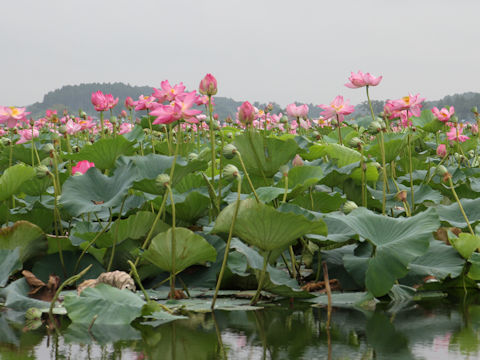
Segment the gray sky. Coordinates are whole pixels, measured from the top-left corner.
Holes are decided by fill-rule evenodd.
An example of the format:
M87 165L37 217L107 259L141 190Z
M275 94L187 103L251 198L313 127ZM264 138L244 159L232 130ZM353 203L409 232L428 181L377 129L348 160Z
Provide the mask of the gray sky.
M339 93L355 104L366 99L364 89L352 90L344 86L351 71L362 71L384 76L382 83L370 92L373 99L399 98L410 93L419 93L428 100L436 100L446 95L470 91L479 92L480 43L480 0L406 0L398 1L376 0L297 1L271 0L177 0L171 1L135 0L0 0L0 105L25 105L42 100L44 94L65 85L92 82L121 82L159 87L161 81L167 79L173 84L182 81L191 89L196 88L202 77L209 72L217 78L219 89L218 96L232 97L236 100L275 101L283 105L296 101L318 104L328 103Z

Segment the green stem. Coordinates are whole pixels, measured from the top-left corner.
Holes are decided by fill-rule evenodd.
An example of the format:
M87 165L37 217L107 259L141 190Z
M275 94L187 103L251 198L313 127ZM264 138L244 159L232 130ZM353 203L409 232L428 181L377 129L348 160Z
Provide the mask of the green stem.
M110 272L112 266L116 248L116 244L118 239L118 231L119 227L118 225L115 229L114 239L112 247L112 251L109 262L107 268L106 272ZM119 219L121 219L122 214L125 201L128 195L126 195L123 199L123 201L122 201L119 213Z
M384 142L383 133L384 132L380 131L380 145L382 160L383 178L382 207L382 214L386 216L386 201L387 181L387 173L386 168L385 153Z
M241 155L237 150L236 154L237 153L239 160L248 182L251 189L258 204L260 201L257 194L254 186L253 185L249 176L246 168Z
M220 273L218 278L214 296L213 297L211 308L214 309L215 304L216 300L221 284L226 266L227 263L230 246L231 241L233 234L234 229L240 203L241 191L241 178L237 178L237 198L230 228L225 250L224 256Z
M268 261L271 255L272 251L269 251L267 255L264 258L262 271L259 278L258 287L256 292L250 303L251 305L255 305L258 301L262 290L266 274L267 264L268 266Z
M131 268L131 275L132 273L135 280L140 288L147 302L151 302L149 301L151 300L147 293L142 284L135 265L133 264L131 260L129 260L127 261Z
M411 190L411 212L413 213L415 209L414 197L414 193L413 174L412 154L411 149L411 134L409 133L407 138L408 140L408 145L409 165L410 184Z
M338 114L336 114L337 121L337 125L339 140L339 144L342 145L343 145L341 130L341 123L340 123Z
M212 173L211 179L212 183L214 182L216 163L215 141L215 135L213 123L213 108L211 100L211 96L209 96L208 99L209 119L209 123L210 141L211 145Z
M169 193L171 203L172 211L172 221L171 234L172 232L171 241L171 267L170 294L170 298L174 300L175 294L175 281L176 259L176 250L175 225L176 227L175 220L176 222L175 205L173 195L170 185L167 185L167 189Z
M469 230L472 235L476 235L475 234L471 226L467 216L466 214L455 190L454 187L453 183L451 179L451 176L448 177L450 188L455 198L455 199L459 206L459 208L467 224Z
M367 84L366 89L367 98L370 110L372 119L372 121L375 121L375 117L371 101L369 94L369 87Z
M105 137L104 130L104 118L103 111L100 111L100 130L101 138L103 139Z
M282 203L285 203L287 199L288 189L288 175L287 173L284 177L285 181L284 193L282 201Z
M366 167L364 157L364 149L362 145L360 145L361 157L360 161L361 173L362 174L361 179L362 183L361 188L362 206L365 207L367 206L366 191ZM368 91L367 89L367 93L368 95ZM368 85L367 88L368 90Z
M297 275L297 266L295 256L293 249L293 246L290 245L289 248L289 252L291 260L292 266L292 278L296 279Z

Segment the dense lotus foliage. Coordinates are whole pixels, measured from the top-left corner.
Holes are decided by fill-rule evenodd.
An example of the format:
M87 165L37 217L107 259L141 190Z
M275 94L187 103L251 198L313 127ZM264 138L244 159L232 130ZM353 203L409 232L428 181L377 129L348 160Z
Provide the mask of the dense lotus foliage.
M7 308L24 311L29 308L49 308L67 316L75 323L128 324L138 316L163 323L177 318L174 308L186 298L195 298L193 289L202 289L211 296L185 306L195 308L257 308L262 302L282 298L295 298L325 304L324 294L332 286L334 302L361 304L442 294L459 289L476 289L480 274L480 235L477 226L480 221L480 184L478 123L465 123L456 117L454 108L424 109L419 94L386 101L383 113L357 118L354 107L341 95L319 106L323 110L319 118L309 118L308 105L288 104L285 113L273 113L270 104L260 109L246 101L239 107L236 118L219 119L215 112L216 79L210 74L200 81L199 92L187 90L183 83L172 85L166 80L151 94L121 100L109 94L94 92L90 100L98 116L92 117L83 112L58 114L52 110L39 119L29 119L27 109L0 106L0 296ZM116 289L104 284L84 290L81 295L59 291L76 288L81 281L117 270L129 273L143 293ZM347 92L365 90L369 102L372 88L381 85L382 78L360 72L350 74ZM31 271L55 297L36 299L20 270ZM248 290L249 301L226 301L227 290ZM169 303L155 302L164 285L170 285L163 297L177 298ZM118 118L112 115L112 108L123 105L125 109ZM109 305L108 311L95 299L104 299ZM477 109L471 109L479 122Z

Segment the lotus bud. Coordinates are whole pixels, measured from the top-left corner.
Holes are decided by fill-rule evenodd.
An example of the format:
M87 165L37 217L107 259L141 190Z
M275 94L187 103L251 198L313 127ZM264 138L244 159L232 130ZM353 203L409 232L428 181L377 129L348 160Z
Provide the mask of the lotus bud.
M399 191L395 196L396 200L403 202L405 202L407 198L407 191L403 190Z
M119 121L118 120L116 116L111 116L109 121L110 121L111 124L115 124Z
M462 161L461 160L461 155L459 153L455 153L454 156L455 160L458 162Z
M360 138L356 137L354 137L350 140L349 144L351 147L356 148L361 148L363 142Z
M458 123L459 120L457 116L455 115L454 115L450 118L450 122L457 123Z
M37 179L38 178L43 178L49 175L50 173L50 172L47 166L43 165L38 165L40 166L35 167L35 171Z
M343 211L345 214L349 214L349 213L359 207L357 205L355 202L349 200L345 202L343 206Z
M255 118L255 110L253 106L247 101L246 101L239 107L238 114L238 118L240 122L244 125L248 125L252 123Z
M377 121L373 121L369 126L368 129L370 133L375 134L376 134L382 130L382 124Z
M232 124L233 122L232 118L229 116L225 119L225 122L228 124Z
M198 154L194 153L189 153L187 157L189 161L192 161L198 159Z
M231 164L227 164L223 169L223 174L226 179L227 177L227 179L240 177L240 175L239 171L237 167Z
M42 312L40 309L31 307L27 310L25 314L25 319L28 320L37 320L41 319L42 313Z
M436 167L436 174L437 174L441 176L445 176L443 175L448 174L448 170L447 169L444 165L440 165Z
M437 148L436 152L438 156L443 158L444 157L447 155L447 151L446 146L445 144L439 144Z
M30 118L29 122L30 126L34 126L35 124L35 120L32 118Z
M207 74L201 81L199 87L199 91L202 95L213 96L211 95L216 95L218 90L217 85L217 81L215 77L211 74Z
M222 152L225 158L230 159L232 159L238 152L237 148L232 144L230 143L226 145L223 148Z
M289 168L287 165L284 165L280 167L279 171L281 172L284 177L288 176Z
M170 182L170 176L167 174L159 174L156 178L155 183L156 181L156 185L160 188L166 187Z
M273 105L274 104L270 103L266 106L265 111L266 112L271 112L273 109Z
M477 106L474 106L471 108L471 112L475 114L475 115L478 114L478 110Z
M292 161L292 166L295 167L303 166L304 164L304 163L301 157L297 154Z

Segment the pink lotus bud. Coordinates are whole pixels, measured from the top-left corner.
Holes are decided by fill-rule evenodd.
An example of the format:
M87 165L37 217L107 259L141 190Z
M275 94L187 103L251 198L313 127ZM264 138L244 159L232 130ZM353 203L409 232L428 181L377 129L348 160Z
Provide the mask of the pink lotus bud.
M124 102L125 107L129 110L133 109L135 106L135 102L131 97L127 97L125 100L125 104Z
M95 167L95 164L86 160L81 160L83 161L79 161L73 168L72 166L72 175L76 173L85 174L89 168L94 167Z
M207 74L201 81L199 87L199 91L201 94L211 96L217 94L217 81L215 77L211 74Z
M436 152L438 156L443 158L444 157L447 155L447 151L446 146L445 144L442 144L438 145Z
M255 118L255 110L253 106L247 101L246 101L239 107L238 114L238 118L240 122L244 125L251 124Z
M472 134L475 135L477 135L479 132L478 125L476 124L471 124L471 129L470 129Z
M304 163L301 157L297 154L292 161L292 166L296 167L303 166L304 164Z
M213 116L214 119L217 120L218 120L219 116L216 112Z
M121 119L122 118L126 118L127 116L127 112L124 110L122 110L120 114Z

